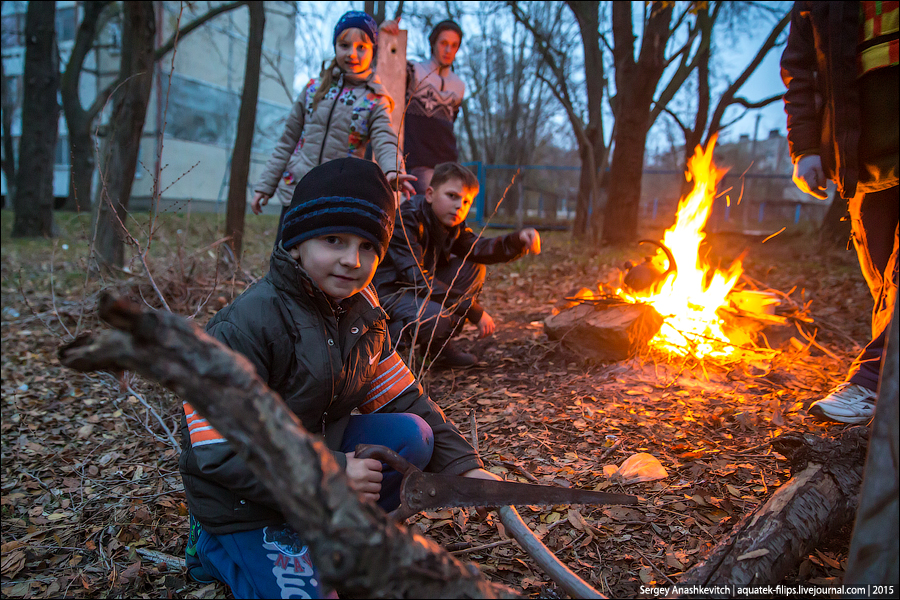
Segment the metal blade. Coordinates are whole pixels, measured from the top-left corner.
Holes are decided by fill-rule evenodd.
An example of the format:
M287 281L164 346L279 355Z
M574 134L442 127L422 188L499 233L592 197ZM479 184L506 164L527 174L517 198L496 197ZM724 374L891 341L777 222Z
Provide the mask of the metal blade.
M637 496L559 487L480 479L419 472L412 472L407 475L402 487L401 494L405 504L413 513L428 509L458 507L488 507L518 505L636 504Z

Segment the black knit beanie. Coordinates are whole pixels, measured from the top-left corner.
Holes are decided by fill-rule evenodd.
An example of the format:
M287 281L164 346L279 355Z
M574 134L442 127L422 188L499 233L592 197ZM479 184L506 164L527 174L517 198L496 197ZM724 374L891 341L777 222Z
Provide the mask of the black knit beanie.
M283 247L288 250L304 241L329 234L350 233L363 237L374 244L380 258L383 258L392 235L395 216L395 197L382 171L374 162L357 158L342 158L327 162L310 170L296 186L289 209L285 216L282 235Z
M460 38L460 43L462 40L463 32L460 26L455 21L448 19L437 23L429 35L429 45L432 52L433 52L436 41L442 31L451 30L457 33Z

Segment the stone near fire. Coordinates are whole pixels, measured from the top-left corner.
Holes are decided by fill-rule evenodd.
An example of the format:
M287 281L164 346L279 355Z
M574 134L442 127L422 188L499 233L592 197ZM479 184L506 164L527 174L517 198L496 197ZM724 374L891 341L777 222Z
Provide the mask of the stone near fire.
M572 351L588 358L604 361L618 361L632 357L654 337L661 327L663 319L652 306L639 304L620 304L606 306L583 303L546 318L544 322L545 331L551 339L561 340L564 345Z

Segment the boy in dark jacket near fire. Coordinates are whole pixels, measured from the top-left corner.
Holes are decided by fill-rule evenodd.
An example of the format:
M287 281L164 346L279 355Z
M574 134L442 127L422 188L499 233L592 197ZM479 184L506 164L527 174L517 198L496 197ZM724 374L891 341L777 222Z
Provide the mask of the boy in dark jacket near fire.
M423 470L491 479L477 453L423 390L395 351L387 334L386 316L370 283L390 239L394 218L394 196L383 173L373 162L345 157L314 168L298 183L286 216L282 241L272 253L270 271L209 322L206 332L243 355L254 365L259 376L282 398L308 431L320 433L350 480L351 487L386 510L398 507L400 474L371 459L356 459L353 451L358 443L386 445ZM215 578L228 584L236 598L319 597L324 594L300 532L292 531L265 484L258 480L223 437L185 401L180 466L191 515L188 566L195 578Z
M493 238L481 238L466 225L465 219L479 188L478 180L471 171L457 163L442 163L436 167L425 194L414 196L397 210L397 226L391 239L387 254L376 272L375 285L389 315L390 334L395 344L402 348L417 343L426 357L434 358L439 366L463 368L472 366L478 361L474 355L458 350L448 341L461 330L465 318L478 327L481 338L490 335L496 330L493 318L476 302L486 276L485 264L514 261L527 253L540 254L540 235L532 228Z

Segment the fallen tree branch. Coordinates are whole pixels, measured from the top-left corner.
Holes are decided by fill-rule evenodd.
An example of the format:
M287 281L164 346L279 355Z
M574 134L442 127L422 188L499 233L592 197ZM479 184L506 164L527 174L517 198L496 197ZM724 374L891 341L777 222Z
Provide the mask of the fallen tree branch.
M741 519L728 537L715 546L703 560L684 573L677 582L678 588L702 587L747 586L777 584L826 536L853 519L856 510L867 446L868 430L864 426L847 429L834 438L817 438L813 436L782 436L772 441L772 446L779 452L791 458L794 476L777 490L767 502Z
M159 383L188 400L233 445L259 479L267 483L291 527L300 532L309 547L322 580L340 592L357 597L428 598L432 597L471 598L518 597L512 589L489 581L475 568L456 560L434 542L390 520L375 504L362 502L322 441L309 434L278 396L261 381L249 361L205 334L197 325L170 313L145 310L137 304L105 295L100 299L99 317L118 329L83 335L58 350L61 364L80 371L128 369Z
M506 530L549 576L573 598L606 598L570 570L555 557L549 550L531 531L513 506L506 506L496 509Z

